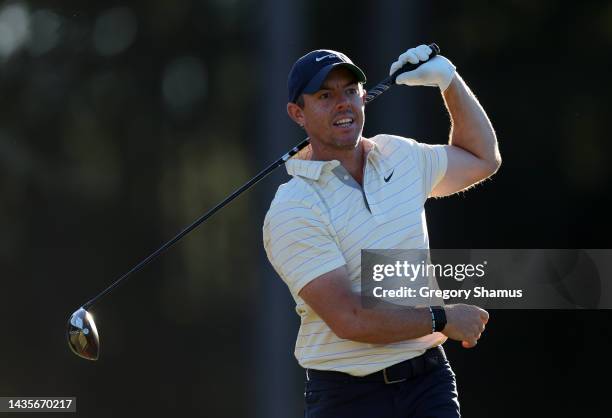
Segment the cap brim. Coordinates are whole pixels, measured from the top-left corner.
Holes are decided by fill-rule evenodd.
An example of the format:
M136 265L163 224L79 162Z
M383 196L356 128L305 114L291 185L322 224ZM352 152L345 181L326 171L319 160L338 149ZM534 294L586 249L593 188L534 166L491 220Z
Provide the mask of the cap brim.
M323 83L331 70L337 67L344 67L348 69L357 77L357 81L362 83L366 83L366 77L362 70L354 64L343 62L338 62L326 66L321 69L309 82L302 91L302 93L311 94L315 93L320 90Z

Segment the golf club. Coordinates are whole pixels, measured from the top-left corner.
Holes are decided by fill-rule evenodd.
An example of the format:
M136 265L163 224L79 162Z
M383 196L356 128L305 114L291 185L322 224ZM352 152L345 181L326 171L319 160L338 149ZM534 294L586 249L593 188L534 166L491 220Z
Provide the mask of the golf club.
M99 294L84 304L70 316L67 326L67 341L70 348L76 355L89 360L97 360L99 356L99 335L93 317L88 311L90 307L116 287L128 277L141 269L214 214L252 186L264 178L309 144L310 139L306 138L288 152L231 194L221 202L197 219L150 255L132 268ZM401 73L413 70L424 62L416 64L406 64L368 91L365 100L366 104L372 101L395 84L396 77ZM429 46L432 50L429 60L440 53L440 48L433 42Z

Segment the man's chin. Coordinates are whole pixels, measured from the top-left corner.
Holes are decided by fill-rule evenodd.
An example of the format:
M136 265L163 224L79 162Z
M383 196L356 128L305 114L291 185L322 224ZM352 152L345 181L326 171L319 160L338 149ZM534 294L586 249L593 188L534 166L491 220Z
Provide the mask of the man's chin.
M334 144L335 142L337 148L345 150L355 149L353 148L357 147L359 141L360 135L352 135L348 137L340 137L334 138Z

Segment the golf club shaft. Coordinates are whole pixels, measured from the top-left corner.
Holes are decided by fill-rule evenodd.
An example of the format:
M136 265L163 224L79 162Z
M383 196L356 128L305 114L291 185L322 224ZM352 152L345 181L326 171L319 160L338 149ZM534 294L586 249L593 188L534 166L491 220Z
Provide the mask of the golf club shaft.
M174 244L232 201L241 194L264 178L277 168L282 165L301 150L309 144L309 139L306 138L284 155L266 168L242 186L236 190L221 202L197 219L191 224L185 228L174 237L119 278L107 288L82 306L86 310L111 291L129 276L134 273L140 270L160 255ZM368 91L365 100L366 104L375 99L395 84L396 77L401 73L413 70L424 62L413 64L408 63L386 78ZM432 53L429 58L430 59L437 55L440 51L438 46L434 43L429 45L432 50Z

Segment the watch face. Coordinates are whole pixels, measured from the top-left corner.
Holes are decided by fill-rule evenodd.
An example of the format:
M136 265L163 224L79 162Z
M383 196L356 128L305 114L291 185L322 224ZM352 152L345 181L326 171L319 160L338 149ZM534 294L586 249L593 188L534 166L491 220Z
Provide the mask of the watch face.
M435 330L439 332L443 330L446 324L446 317L444 309L441 307L436 306L432 308L432 310L435 320Z

